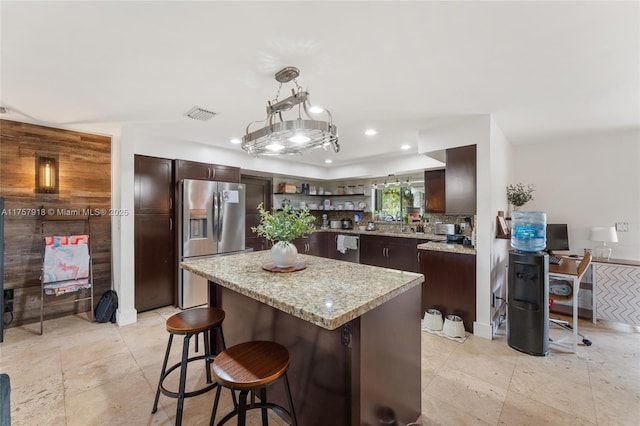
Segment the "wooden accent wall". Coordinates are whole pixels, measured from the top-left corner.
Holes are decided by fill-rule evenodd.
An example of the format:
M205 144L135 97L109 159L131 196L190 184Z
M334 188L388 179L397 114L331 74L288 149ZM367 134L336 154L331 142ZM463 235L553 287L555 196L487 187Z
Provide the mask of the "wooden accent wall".
M111 287L111 138L107 137L5 120L0 120L0 196L5 197L4 216L5 222L4 289L14 289L14 319L9 327L38 322L40 314L40 277L44 245L42 236L44 222L44 233L51 234L81 233L86 229L83 221L45 222L50 209L79 209L88 208L95 212L89 219L90 226L94 285L94 306L102 294ZM57 158L59 173L59 191L55 194L35 193L35 167L37 155ZM93 309L88 301L45 307L45 319L60 317ZM49 301L54 302L78 296L73 293L65 296L47 296ZM44 215L34 210L45 209Z

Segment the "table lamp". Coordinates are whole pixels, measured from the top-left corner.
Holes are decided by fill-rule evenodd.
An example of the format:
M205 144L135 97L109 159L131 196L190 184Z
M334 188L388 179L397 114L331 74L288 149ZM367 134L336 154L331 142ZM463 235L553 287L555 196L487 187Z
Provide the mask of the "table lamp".
M607 246L606 242L618 242L617 234L614 227L593 227L590 229L589 240L602 243L594 248L594 254L595 258L609 260L611 255L611 248Z

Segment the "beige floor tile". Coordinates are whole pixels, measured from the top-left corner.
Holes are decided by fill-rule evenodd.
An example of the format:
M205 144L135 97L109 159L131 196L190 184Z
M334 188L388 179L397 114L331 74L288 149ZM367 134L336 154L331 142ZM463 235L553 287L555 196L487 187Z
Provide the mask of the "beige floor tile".
M38 380L23 386L17 386L11 376L11 420L13 426L54 425L65 425L66 420L65 403L65 398L61 375L59 374L53 374L49 376L41 376Z
M500 388L507 389L513 374L516 362L517 356L514 356L513 350L507 347L506 343L502 344L485 339L470 336L461 346L461 347L452 354L447 363L448 367L493 384Z
M139 374L139 369L130 353L126 352L116 353L102 358L98 358L90 362L74 367L69 365L64 372L64 386L66 395L70 397L107 383L126 379L127 376Z
M108 382L92 388L87 391L68 396L65 402L68 425L109 425L133 424L127 417L134 414L145 422L140 424L152 423L154 419L151 414L151 410L154 393L140 373L123 376L114 382ZM159 413L160 424L165 420L163 413Z
M507 388L502 388L446 365L432 381L423 393L423 398L428 397L448 404L470 415L490 424L495 424L498 420L502 406L506 396Z
M570 354L552 349L547 357L528 356L508 347L504 324L493 341L470 336L463 344L422 332L422 413L420 421L423 425L474 425L495 424L516 425L537 424L564 425L568 424L635 425L640 414L640 330L635 327L600 321L596 325L582 320L579 329L593 341L592 347L580 346L577 354ZM8 329L0 349L0 371L10 373L12 384L12 425L173 425L175 420L176 400L161 395L158 412L150 414L168 337L165 325L167 317L181 310L169 307L138 314L138 323L123 327L108 323L100 324L90 322L87 315L75 315L45 322L45 335L39 336L39 323ZM215 394L214 390L185 401L184 425L208 425ZM205 382L203 367L189 366L188 383L191 389ZM181 356L182 338L175 338L169 363L178 362ZM231 409L230 392L224 391L219 418ZM260 425L260 412L252 412L249 417L249 425ZM167 380L167 386L177 386L177 373ZM272 414L271 424L285 424Z
M596 423L592 391L586 362L573 354L552 354L547 357L536 357L523 355L518 358L509 390L527 396L531 399L559 410L573 415L587 422Z
M514 391L509 392L500 416L499 425L505 425L509 426L513 425L528 426L553 425L595 425L595 424L576 417L572 414L554 408L536 401L528 396Z
M482 420L467 413L458 407L423 393L421 411L422 413L417 422L424 426L434 426L438 425L445 426L463 426L470 425L477 426L488 425L491 423L487 423Z

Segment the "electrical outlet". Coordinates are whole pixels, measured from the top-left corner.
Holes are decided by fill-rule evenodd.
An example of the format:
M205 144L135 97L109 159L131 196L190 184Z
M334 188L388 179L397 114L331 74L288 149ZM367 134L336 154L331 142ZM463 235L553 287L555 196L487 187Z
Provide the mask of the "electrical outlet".
M4 300L4 307L3 312L13 312L14 302L14 290L12 289L6 289L3 294Z
M464 223L460 223L460 229L461 231L465 231L466 228L466 224Z
M617 222L616 225L616 231L619 232L628 232L628 222Z

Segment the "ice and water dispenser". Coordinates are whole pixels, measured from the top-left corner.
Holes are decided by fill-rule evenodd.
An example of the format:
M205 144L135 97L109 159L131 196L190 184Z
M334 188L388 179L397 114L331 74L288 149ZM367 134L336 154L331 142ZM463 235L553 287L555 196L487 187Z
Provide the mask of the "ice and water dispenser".
M524 212L515 211L512 215L513 227L512 231L511 244L514 249L509 254L508 290L507 295L507 340L509 346L521 352L532 355L543 356L548 355L549 341L548 322L549 318L548 273L548 254L542 251L546 245L546 214L542 212Z

